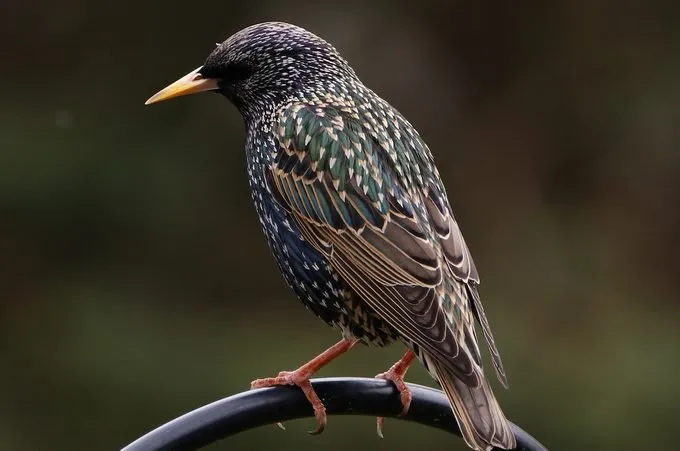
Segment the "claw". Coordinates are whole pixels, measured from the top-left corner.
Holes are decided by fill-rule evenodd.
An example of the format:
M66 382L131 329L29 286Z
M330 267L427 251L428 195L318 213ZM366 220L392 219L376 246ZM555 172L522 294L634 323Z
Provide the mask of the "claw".
M379 437L379 438L383 439L384 437L382 430L383 426L384 426L385 418L383 417L378 417L377 420L377 434Z

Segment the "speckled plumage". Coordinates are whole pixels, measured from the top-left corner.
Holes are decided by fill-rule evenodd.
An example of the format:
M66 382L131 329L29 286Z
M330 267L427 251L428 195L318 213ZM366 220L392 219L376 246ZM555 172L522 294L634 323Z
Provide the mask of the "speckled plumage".
M485 378L475 332L475 318L480 322L500 381L507 385L502 365L477 292L478 274L452 211L432 154L414 127L396 110L361 82L354 71L331 45L304 29L283 23L265 23L248 27L226 40L210 54L199 72L202 77L219 80L219 91L233 102L245 118L247 167L253 199L268 243L284 276L304 305L327 323L341 330L345 338L355 338L369 345L384 346L399 339L410 348L447 393L468 445L474 449L513 448L515 440Z

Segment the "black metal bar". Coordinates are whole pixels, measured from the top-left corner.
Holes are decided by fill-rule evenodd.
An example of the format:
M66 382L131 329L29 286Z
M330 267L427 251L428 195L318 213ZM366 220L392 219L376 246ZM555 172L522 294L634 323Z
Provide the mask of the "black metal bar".
M122 451L187 451L199 449L221 439L255 427L298 418L313 417L311 406L298 388L285 386L246 391L217 401L185 414L153 430L125 447ZM324 403L329 415L351 415L380 416L396 418L401 410L400 398L393 384L383 380L363 378L325 378L312 380L315 390ZM445 430L460 436L460 432L446 397L441 391L414 384L408 384L413 396L408 414L401 419ZM547 449L520 427L510 423L517 440L517 451L537 451Z

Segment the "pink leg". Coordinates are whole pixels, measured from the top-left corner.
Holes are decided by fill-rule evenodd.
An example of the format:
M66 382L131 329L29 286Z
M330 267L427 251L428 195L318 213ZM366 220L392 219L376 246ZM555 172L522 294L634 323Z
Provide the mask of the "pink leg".
M397 362L386 372L376 375L376 378L386 379L384 380L392 381L400 393L403 408L400 415L406 415L410 406L412 395L404 380L405 375L416 356L409 348L398 362ZM383 435L382 430L385 419L384 417L377 417L377 433L382 439Z

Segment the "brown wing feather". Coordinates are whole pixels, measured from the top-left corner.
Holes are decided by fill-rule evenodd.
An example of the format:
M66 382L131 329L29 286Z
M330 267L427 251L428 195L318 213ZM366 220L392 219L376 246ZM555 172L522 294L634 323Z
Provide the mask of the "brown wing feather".
M449 268L455 277L465 283L468 296L471 300L471 307L480 325L489 349L494 367L498 378L504 387L508 387L507 376L503 367L502 361L481 302L477 289L480 280L476 268L464 239L457 223L448 209L440 209L430 195L426 196L424 201L427 211L440 242ZM474 347L470 349L477 354L477 361L481 366L481 358L475 339Z

